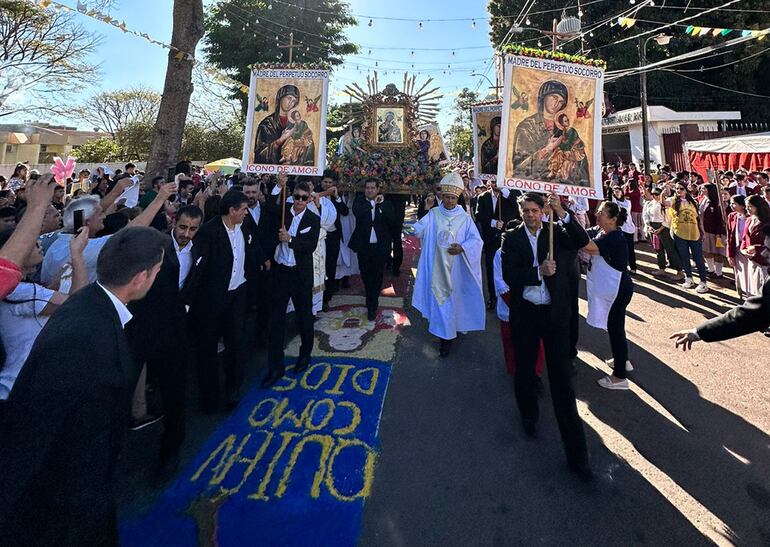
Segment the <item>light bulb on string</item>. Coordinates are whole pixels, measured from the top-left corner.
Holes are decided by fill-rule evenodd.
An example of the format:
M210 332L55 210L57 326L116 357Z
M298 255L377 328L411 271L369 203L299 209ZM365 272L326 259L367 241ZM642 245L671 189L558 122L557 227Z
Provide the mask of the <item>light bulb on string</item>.
M370 18L368 22L368 26L371 27L373 26L373 20Z
M453 55L451 56L455 56L455 52L453 50L451 54Z
M634 5L636 3L635 0L629 0L631 5Z
M272 3L269 3L267 7L268 10L272 10Z
M531 25L531 22L529 18L527 17L526 21L525 19L525 23L527 26Z
M413 56L414 56L414 50L412 50L410 54Z
M423 23L421 20L418 25L418 30L423 30Z
M539 39L537 43L538 47L541 47L542 45L542 43Z
M581 10L579 10L578 13L578 17L582 17L584 14L585 13Z
M368 51L368 55L371 55L372 52L370 48Z
M318 24L322 23L322 20L320 16L318 16L317 21L317 23L320 23Z
M259 25L260 23L258 19L255 19L255 25Z
M591 31L589 34L590 37L593 37L594 35L593 31L592 33Z
M475 30L476 28L476 24L475 20L472 20L471 26L472 30Z

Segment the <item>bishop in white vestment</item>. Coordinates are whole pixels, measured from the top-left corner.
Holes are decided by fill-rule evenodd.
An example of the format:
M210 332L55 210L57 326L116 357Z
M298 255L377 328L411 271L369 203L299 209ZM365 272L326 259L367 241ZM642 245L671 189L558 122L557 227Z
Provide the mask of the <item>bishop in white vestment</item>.
M475 223L465 210L456 204L464 188L461 176L457 173L450 173L442 179L440 186L442 201L438 207L434 207L419 221L414 225L415 233L421 240L421 250L416 278L412 304L429 322L429 332L441 339L441 357L448 355L452 340L461 332L484 330L486 314L482 289L481 258L483 243Z

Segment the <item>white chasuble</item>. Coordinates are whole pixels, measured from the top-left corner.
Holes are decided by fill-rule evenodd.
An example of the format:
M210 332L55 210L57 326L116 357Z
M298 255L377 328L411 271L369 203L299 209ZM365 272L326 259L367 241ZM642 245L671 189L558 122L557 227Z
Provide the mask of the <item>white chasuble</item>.
M429 333L447 340L454 339L458 332L484 330L486 314L482 289L481 258L483 244L477 228L466 211L459 207L447 211L442 204L432 209L414 225L415 233L421 240L421 249L414 290L412 304L429 322ZM465 252L454 256L447 252L452 243L460 244Z

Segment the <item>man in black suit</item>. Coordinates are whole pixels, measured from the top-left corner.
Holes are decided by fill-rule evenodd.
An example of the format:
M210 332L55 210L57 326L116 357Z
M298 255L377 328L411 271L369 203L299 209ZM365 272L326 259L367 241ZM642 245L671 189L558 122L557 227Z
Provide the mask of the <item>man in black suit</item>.
M489 190L478 197L476 212L476 221L481 231L481 235L484 242L484 258L487 289L489 296L487 304L488 309L492 310L496 309L496 300L494 288L494 255L500 247L501 235L507 223L512 220L520 218L516 198L520 193L515 193L506 188L501 190L492 182Z
M187 205L179 209L171 236L163 236L166 241L164 257L160 271L151 289L144 298L131 304L129 308L134 317L125 330L139 363L145 363L150 375L157 378L163 406L164 430L161 439L158 478L165 481L175 471L179 460L179 451L185 436L185 416L187 364L190 357L187 315L181 294L190 274L193 263L193 240L201 225L204 215L197 206Z
M145 297L161 267L165 242L161 234L150 228L129 227L117 232L103 247L97 261L97 281L72 295L49 320L39 335L4 407L0 429L0 527L3 545L118 545L115 499L112 492L114 472L123 434L129 423L131 401L139 372L123 329L132 316L125 304Z
M353 205L353 211L356 221L356 226L349 243L350 249L357 253L362 280L364 284L368 317L370 321L375 320L378 307L379 294L381 289L386 263L391 247L391 239L395 233L398 225L398 217L390 201L385 201L383 195L379 193L379 180L368 180L365 184L363 196L356 196Z
M518 200L523 223L503 234L502 249L502 268L503 278L510 288L510 319L513 345L516 357L515 392L525 432L535 438L539 412L535 369L540 340L543 341L553 404L570 469L587 480L592 474L589 466L583 425L577 411L570 355L570 323L573 307L568 268L559 262L564 250L583 248L589 241L588 235L563 209L557 196L549 195L549 204L554 214L561 222L554 226L554 260L549 255L549 227L543 224L544 200L539 194L527 193Z
M268 338L268 373L261 383L263 387L268 388L275 384L285 373L284 354L286 311L290 298L294 305L301 342L299 356L295 366L295 371L298 375L309 367L313 344L314 331L312 307L313 275L313 255L318 243L320 232L320 217L306 208L311 197L311 188L306 182L299 182L295 186L292 196L293 201L292 205L287 204L283 225L278 234L279 244L274 254L275 262L270 308L271 317ZM281 197L279 193L277 199L280 204Z
M272 257L278 242L277 238L279 219L275 217L279 212L279 208L273 199L267 200L260 183L256 178L250 177L244 181L243 192L247 198L248 213L245 217L244 225L258 242L262 250L267 257ZM256 305L256 325L257 329L256 338L258 345L263 345L266 340L269 315L270 289L271 272L263 268L248 280L248 300L251 305Z
M756 332L763 332L768 335L770 324L770 280L764 282L761 295L749 298L743 305L736 307L722 315L709 320L694 329L681 331L672 334L670 338L675 340L676 347L682 346L684 352L691 348L693 343L698 341L713 342L728 340ZM763 231L764 239L764 248L761 252L766 259L770 259L770 226L766 226Z
M391 205L393 212L394 220L391 226L391 233L390 238L392 249L392 258L389 265L392 275L396 276L400 275L400 270L403 260L403 249L402 234L405 216L406 203L410 196L401 194L388 194L385 199Z
M322 192L333 205L337 214L334 226L327 231L325 242L326 246L325 268L326 274L326 281L323 302L325 311L328 310L328 305L333 295L338 289L338 280L336 279L337 263L339 257L341 244L343 235L342 230L341 217L348 215L350 211L348 206L340 196L337 186L337 182L333 172L325 172L321 182L321 188Z
M223 337L225 346L224 361L226 405L233 409L239 401L239 392L244 376L244 325L248 305L246 280L255 276L260 267L270 269L270 260L263 252L257 240L244 225L248 200L242 192L230 190L223 195L220 202L220 215L205 223L198 232L193 249L194 267L188 287L189 295L186 299L191 304L190 315L197 344L197 364L201 406L204 412L213 413L217 409L220 395L217 350L219 337Z

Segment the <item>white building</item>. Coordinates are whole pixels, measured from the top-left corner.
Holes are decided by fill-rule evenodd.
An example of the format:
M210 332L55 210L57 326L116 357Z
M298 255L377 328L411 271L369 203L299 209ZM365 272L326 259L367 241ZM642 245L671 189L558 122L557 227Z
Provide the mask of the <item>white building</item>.
M697 125L699 132L718 131L720 122L740 120L742 115L739 111L677 112L663 106L648 106L648 114L650 163L653 168L657 164L671 163L666 159L681 151L665 150L663 135L667 133L678 133L683 125ZM607 162L632 161L641 166L644 160L641 107L616 112L602 120L602 144L603 160Z

